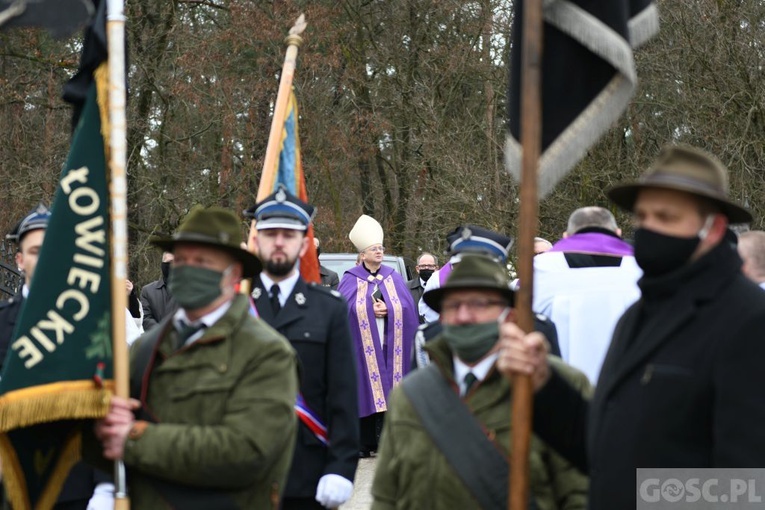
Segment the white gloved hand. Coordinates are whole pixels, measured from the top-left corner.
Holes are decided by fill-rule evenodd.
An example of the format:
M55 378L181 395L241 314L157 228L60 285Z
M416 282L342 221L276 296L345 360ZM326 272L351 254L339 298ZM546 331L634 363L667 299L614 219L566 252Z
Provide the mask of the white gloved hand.
M353 489L353 483L349 480L339 475L333 474L326 474L320 479L318 484L315 499L326 508L334 508L346 502L351 497Z
M113 510L114 506L114 492L115 488L112 483L102 482L95 487L94 492L87 506L87 510Z

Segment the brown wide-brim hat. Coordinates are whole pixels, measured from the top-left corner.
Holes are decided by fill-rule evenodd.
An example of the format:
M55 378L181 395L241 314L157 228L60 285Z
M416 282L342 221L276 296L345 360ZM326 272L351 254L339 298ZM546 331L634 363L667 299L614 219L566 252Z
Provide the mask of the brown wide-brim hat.
M717 205L731 223L748 223L752 221L752 215L748 210L729 199L728 170L715 156L701 149L685 144L667 145L661 152L657 160L637 182L618 185L606 192L610 200L623 209L632 212L639 192L647 188L659 188L686 192L704 198Z
M451 273L443 286L424 293L422 298L430 308L440 313L442 301L445 295L455 290L489 290L498 292L506 298L511 307L514 302L514 292L511 288L511 281L507 269L493 258L483 255L464 253L459 264Z
M259 259L253 254L241 248L242 236L240 220L234 213L226 209L218 207L205 208L200 206L195 206L184 219L175 233L170 237L152 237L149 243L163 250L172 252L176 244L181 243L199 244L214 247L230 254L243 265L243 278L250 278L256 276L262 269L262 265Z

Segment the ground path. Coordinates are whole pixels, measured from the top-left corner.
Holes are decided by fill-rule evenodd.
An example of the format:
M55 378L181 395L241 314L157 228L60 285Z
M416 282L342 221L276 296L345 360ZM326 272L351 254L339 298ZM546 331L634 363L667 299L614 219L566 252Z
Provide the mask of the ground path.
M353 495L350 501L340 507L340 510L369 510L372 503L371 488L374 475L375 465L375 458L368 458L366 459L360 459L354 481L354 490Z

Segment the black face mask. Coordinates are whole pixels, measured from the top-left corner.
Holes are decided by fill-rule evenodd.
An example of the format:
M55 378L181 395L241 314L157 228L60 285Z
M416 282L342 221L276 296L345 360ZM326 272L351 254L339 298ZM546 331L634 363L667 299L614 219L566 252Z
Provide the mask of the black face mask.
M687 263L701 241L707 236L710 224L708 221L697 235L689 238L683 238L661 234L654 231L642 228L636 229L634 235L634 254L636 262L643 269L645 276L661 276L680 268Z
M425 282L427 282L434 272L434 270L428 269L424 269L419 271L419 277Z
M163 278L163 279L166 283L168 281L170 266L170 262L161 262L161 271Z

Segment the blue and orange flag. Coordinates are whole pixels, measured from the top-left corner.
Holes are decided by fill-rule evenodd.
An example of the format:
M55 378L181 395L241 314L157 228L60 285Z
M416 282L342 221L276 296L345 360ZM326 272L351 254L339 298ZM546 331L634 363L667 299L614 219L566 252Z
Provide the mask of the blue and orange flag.
M262 179L270 180L269 194L275 192L279 185L283 184L289 192L308 203L308 196L305 177L302 162L298 123L298 105L294 90L290 94L287 110L281 136L278 159L274 167L268 175L264 172ZM319 265L317 253L314 244L313 226L309 225L307 236L309 240L309 249L300 261L301 275L306 281L320 283Z

